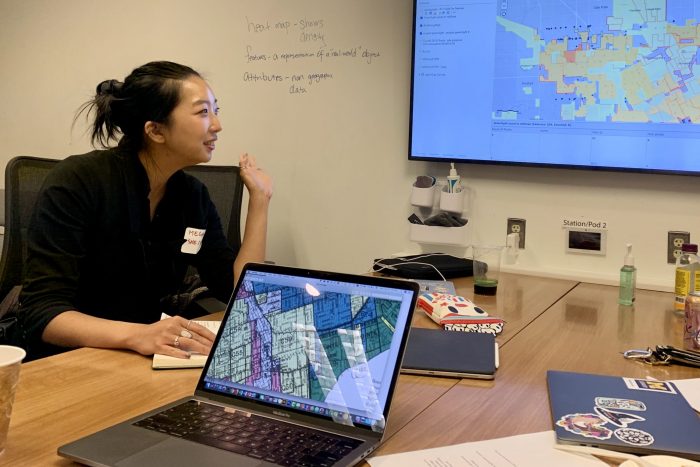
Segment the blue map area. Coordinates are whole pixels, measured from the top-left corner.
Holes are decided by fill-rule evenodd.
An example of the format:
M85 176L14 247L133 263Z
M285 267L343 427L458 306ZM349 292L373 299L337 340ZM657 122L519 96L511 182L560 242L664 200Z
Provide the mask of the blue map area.
M492 117L495 122L567 122L572 124L601 122L685 124L700 121L700 77L696 71L700 63L700 34L697 29L699 1L633 0L561 0L510 1L499 4L497 13L495 80Z

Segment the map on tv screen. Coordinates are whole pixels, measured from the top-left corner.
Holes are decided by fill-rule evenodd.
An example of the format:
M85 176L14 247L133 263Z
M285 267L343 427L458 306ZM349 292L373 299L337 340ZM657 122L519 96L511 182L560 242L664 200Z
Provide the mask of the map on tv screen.
M555 165L676 172L700 172L700 68L698 20L700 16L700 4L693 0L579 0L499 1L417 0L415 13L410 158Z

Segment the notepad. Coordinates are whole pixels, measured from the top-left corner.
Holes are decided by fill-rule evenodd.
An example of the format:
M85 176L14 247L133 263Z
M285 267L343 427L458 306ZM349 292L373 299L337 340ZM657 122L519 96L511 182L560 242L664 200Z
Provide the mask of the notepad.
M498 348L493 334L483 333L446 331L441 329L411 328L408 343L404 354L401 372L411 374L465 378L488 379L494 379L496 370L498 366Z
M189 359L183 359L161 354L153 354L152 369L166 369L189 368L202 368L206 362L207 358L207 355L192 353ZM210 330L215 334L217 334L221 324L221 321L216 321L194 320L193 322L198 324ZM164 319L163 315L160 319Z

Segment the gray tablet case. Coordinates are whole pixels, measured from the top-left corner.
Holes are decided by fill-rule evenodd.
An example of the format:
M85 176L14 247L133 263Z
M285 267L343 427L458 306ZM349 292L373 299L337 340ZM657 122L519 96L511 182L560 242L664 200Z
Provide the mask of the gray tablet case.
M440 329L412 328L409 337L401 369L402 373L466 378L489 379L494 379L496 368L496 349L495 338L492 334L467 332L447 331Z

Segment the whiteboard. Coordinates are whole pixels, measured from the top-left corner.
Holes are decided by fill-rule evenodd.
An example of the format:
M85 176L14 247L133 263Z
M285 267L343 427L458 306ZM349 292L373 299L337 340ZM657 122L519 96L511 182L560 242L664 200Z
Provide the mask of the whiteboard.
M268 238L268 259L284 264L349 272L366 272L374 258L421 250L451 252L442 245L419 245L409 240L410 186L416 175L427 174L444 178L449 168L446 164L407 161L411 54L412 2L408 0L123 0L117 3L101 0L0 0L0 102L0 163L20 154L61 158L91 149L82 125L70 129L76 108L93 94L96 84L107 78L123 79L131 69L150 60L166 59L185 63L200 71L210 83L222 107L223 131L212 163L233 165L242 151L254 154L275 179ZM527 245L511 269L531 274L565 277L616 284L626 242L634 244L640 285L672 290L674 265L666 264L667 231L689 231L693 240L700 230L700 217L696 215L700 187L692 177L679 177L460 164L456 166L470 194L469 243L504 243L507 217L527 219ZM607 257L565 254L562 218L583 217L609 220ZM307 56L281 54L316 53L321 48L340 51L319 61ZM281 75L281 81L246 80L246 73ZM377 53L368 64L363 50ZM293 92L292 84L304 87L306 92ZM457 249L454 254L469 255L469 250ZM309 74L320 74L317 80L309 81Z
M20 2L0 0L0 56L3 60L1 98L13 112L0 115L0 156L5 162L15 155L28 154L59 158L91 150L82 120L71 129L75 109L93 94L96 84L105 79L123 79L133 68L148 61L166 59L193 66L209 81L219 102L223 127L212 164L235 164L243 151L253 154L276 181L270 216L267 257L278 263L361 273L369 269L371 259L400 251L408 241L407 217L410 180L407 157L412 1L366 0L205 0L196 2L177 0L111 2L87 0L31 0Z

